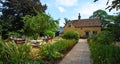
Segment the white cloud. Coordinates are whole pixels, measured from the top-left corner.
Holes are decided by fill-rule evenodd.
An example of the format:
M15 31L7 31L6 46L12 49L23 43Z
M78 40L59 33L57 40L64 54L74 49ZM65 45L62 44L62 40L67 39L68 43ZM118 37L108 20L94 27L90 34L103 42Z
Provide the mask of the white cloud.
M96 2L88 2L82 5L80 5L82 6L74 10L78 12L76 13L80 13L82 17L83 15L86 19L87 18L93 14L93 12L99 9L105 10L108 14L113 14L113 13L118 11L112 10L111 12L107 12L110 10L106 9L110 4L111 6L111 4L113 0L109 0L109 4L107 5L106 6L107 0L106 1L102 0L100 0Z
M67 11L62 7L58 7L58 10L62 13Z
M76 9L77 12L84 16L87 16L88 17L92 15L94 11L99 10L97 9L101 9L105 10L106 6L106 2L108 1L101 0L100 1L93 3L95 2L90 3L92 2L88 2L81 6L80 8Z
M58 5L67 6L73 6L77 4L78 0L56 0L56 4Z

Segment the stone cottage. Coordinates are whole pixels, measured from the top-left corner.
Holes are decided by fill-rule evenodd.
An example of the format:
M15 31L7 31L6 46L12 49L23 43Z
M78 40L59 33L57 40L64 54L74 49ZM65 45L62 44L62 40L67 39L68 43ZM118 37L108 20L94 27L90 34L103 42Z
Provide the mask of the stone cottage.
M81 19L80 13L77 20L70 20L66 25L65 23L64 29L64 33L68 32L69 31L77 31L80 35L82 37L88 37L94 34L97 34L101 32L101 20L99 18L89 19Z

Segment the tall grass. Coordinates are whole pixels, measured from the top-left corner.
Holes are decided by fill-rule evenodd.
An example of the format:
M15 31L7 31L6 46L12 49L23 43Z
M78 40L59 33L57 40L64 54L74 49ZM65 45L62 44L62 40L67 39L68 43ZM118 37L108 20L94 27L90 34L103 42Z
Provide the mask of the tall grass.
M88 39L88 40L90 44L91 56L92 61L93 59L93 64L120 64L120 60L119 62L120 58L120 47L113 45L113 44L115 40L111 34L111 33L107 31L104 31L102 32L98 35L94 35Z
M9 64L10 63L15 64L24 63L24 62L29 60L30 55L29 54L30 50L30 46L26 43L22 45L17 45L16 43L12 42L4 43L1 39L0 41L0 52L1 50L0 55L0 62L4 63L5 64Z
M120 58L120 47L113 45L102 45L98 44L94 44L90 46L91 53L91 57L93 61L93 64L120 64L120 60L119 62Z
M76 40L72 39L74 40L63 40L57 41L57 42L52 44L48 44L41 46L39 50L37 51L39 51L38 56L38 58L34 60L30 53L31 53L31 49L30 45L26 44L28 43L26 42L23 44L17 44L13 42L4 43L1 39L0 42L0 64L44 64L44 63L46 60L51 62L52 61L55 61L58 59L62 58L63 57L63 53L67 51L68 51L69 48L73 47L73 46L76 42ZM52 62L53 63L55 62Z

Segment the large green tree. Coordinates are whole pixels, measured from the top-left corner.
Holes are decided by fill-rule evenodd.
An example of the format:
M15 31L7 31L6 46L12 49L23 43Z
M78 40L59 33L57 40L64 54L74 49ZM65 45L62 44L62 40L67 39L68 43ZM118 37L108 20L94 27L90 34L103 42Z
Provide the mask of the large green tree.
M1 23L2 27L2 35L4 38L6 34L10 31L16 31L22 29L24 24L23 24L22 20L21 22L23 16L28 15L37 15L37 12L36 14L35 10L45 12L45 11L47 8L47 6L46 5L42 5L40 1L41 0L0 0L0 2L2 5L2 16L0 17L1 21L0 21L2 24Z
M32 35L37 34L35 33L40 33L45 31L48 30L54 31L57 30L59 22L58 21L60 20L54 20L51 16L46 14L43 12L38 12L36 16L28 15L27 14L24 18L23 16L24 28L24 29L27 34L31 36Z
M114 23L109 25L108 28L109 31L113 34L117 41L118 39L120 42L120 14L119 12L118 17L117 15Z
M93 15L88 18L100 18L102 24L100 25L102 25L102 29L106 29L109 24L114 21L115 16L111 15L108 15L106 11L102 10L95 10L97 11L93 12Z

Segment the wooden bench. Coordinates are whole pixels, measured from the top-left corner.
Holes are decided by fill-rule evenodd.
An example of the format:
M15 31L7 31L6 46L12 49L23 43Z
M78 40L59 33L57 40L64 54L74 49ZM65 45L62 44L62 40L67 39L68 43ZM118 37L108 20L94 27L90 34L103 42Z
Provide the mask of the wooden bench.
M25 43L26 38L22 38L10 37L11 40L17 44Z

